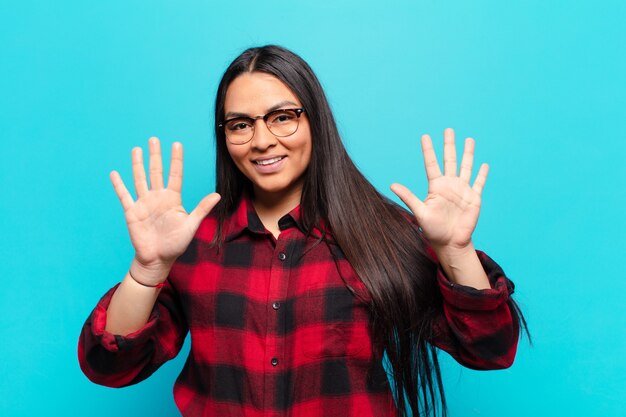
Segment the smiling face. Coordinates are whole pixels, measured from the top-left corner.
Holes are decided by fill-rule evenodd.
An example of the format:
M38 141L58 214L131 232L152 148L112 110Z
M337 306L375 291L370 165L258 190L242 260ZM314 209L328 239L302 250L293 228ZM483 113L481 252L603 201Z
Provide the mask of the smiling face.
M254 121L254 136L248 143L236 145L227 141L227 149L233 161L238 168L252 183L256 198L268 198L273 200L292 199L299 201L302 192L303 176L311 160L312 141L308 117L303 113L300 117L297 131L290 136L278 137L271 133L262 119ZM227 89L224 105L224 120L239 116L257 117L277 109L302 107L301 103L291 90L279 79L269 74L258 72L246 72L234 79Z

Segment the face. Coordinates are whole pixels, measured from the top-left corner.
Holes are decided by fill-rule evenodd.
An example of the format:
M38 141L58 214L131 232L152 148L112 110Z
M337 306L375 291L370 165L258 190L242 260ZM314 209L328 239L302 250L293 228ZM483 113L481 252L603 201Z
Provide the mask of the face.
M253 138L248 143L236 145L226 141L229 154L238 168L252 183L256 197L271 197L300 198L304 174L311 160L312 141L309 122L305 112L300 117L297 131L290 136L278 137L271 133L262 119L255 120ZM300 108L302 104L290 89L281 81L275 77L265 73L253 72L242 74L233 80L227 90L224 103L225 119L243 115L253 117L264 115L275 109Z

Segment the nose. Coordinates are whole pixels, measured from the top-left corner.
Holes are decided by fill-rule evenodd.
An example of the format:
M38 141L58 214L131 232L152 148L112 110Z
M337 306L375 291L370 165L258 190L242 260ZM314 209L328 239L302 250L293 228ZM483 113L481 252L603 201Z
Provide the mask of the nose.
M277 141L276 136L271 133L263 119L256 119L255 122L255 126L252 139L251 140L251 145L255 148L260 150L264 150L272 146L276 145Z

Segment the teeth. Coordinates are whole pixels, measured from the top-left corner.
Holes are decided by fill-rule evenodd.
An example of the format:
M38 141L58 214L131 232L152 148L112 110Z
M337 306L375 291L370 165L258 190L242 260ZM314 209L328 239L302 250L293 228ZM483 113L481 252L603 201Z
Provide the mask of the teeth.
M284 157L277 157L275 158L274 158L266 160L259 160L255 161L257 164L262 165L267 165L272 164L281 160Z

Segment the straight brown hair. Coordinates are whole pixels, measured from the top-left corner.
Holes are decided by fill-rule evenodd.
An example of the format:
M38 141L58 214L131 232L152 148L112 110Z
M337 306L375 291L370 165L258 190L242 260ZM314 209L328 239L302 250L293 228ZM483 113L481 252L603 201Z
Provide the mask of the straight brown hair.
M446 415L446 403L436 349L430 342L434 340L435 321L442 313L442 297L436 282L436 264L426 251L427 244L420 231L411 221L411 214L378 192L361 173L347 154L322 87L309 65L296 54L279 46L270 45L246 50L232 62L224 74L218 88L215 105L216 165L216 191L223 197L214 210L218 220L218 230L213 243L220 245L223 239L221 225L236 208L244 190L251 191L251 183L237 168L229 155L223 130L217 126L224 118L224 102L228 87L235 78L246 72L261 72L273 75L287 85L300 100L309 119L313 141L311 160L305 175L301 201L304 228L310 232L315 228L322 230L322 222L329 228L340 249L369 291L370 301L370 319L374 348L381 360L385 352L392 371L392 388L400 416L434 414ZM509 300L514 323L525 327L525 322L515 303Z

